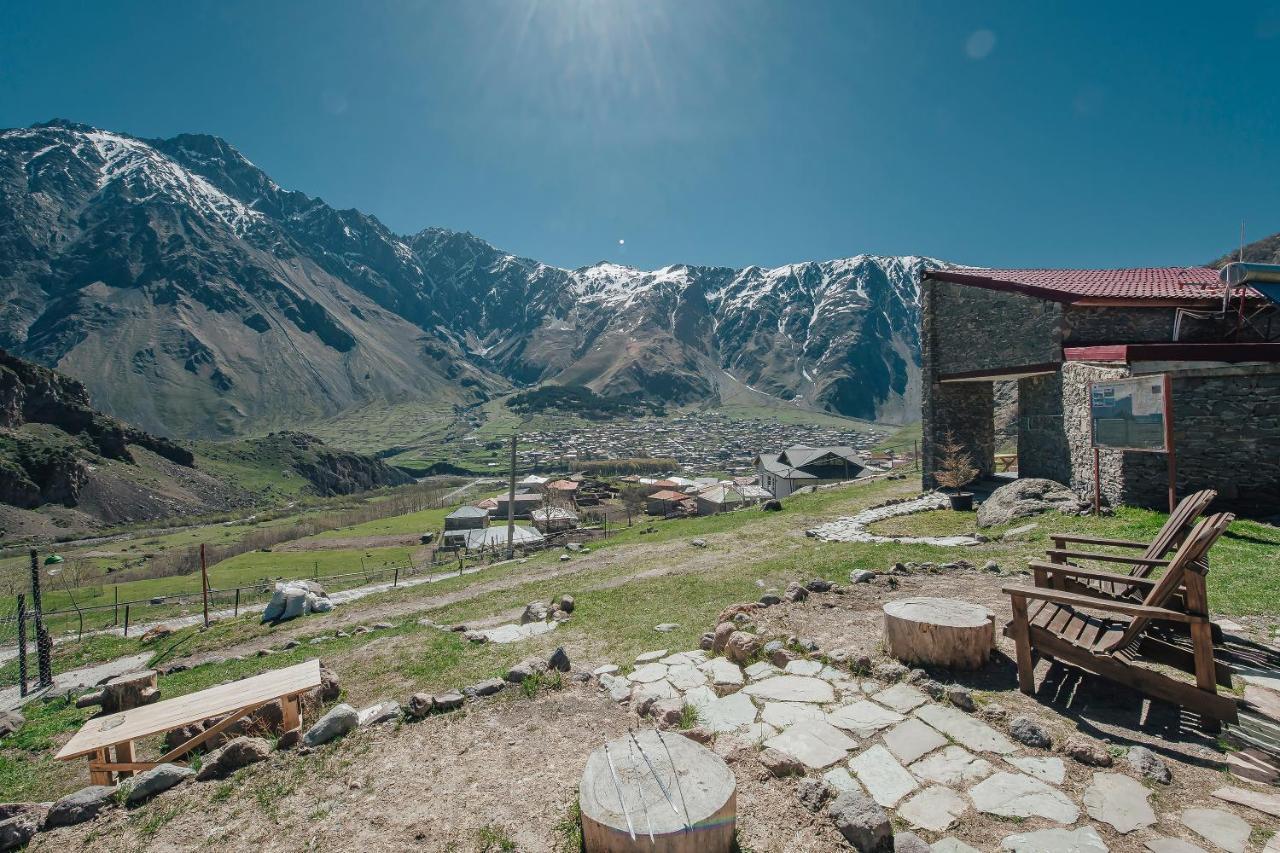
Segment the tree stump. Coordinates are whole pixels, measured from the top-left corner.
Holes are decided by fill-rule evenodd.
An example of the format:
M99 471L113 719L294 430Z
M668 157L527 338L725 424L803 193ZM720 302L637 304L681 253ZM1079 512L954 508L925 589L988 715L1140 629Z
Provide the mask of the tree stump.
M960 600L924 597L897 600L883 605L885 642L888 653L904 663L971 670L985 665L994 646L994 615L984 607Z
M106 682L102 689L101 707L104 714L112 714L149 704L159 699L158 676L156 670L145 670L118 676Z
M580 803L584 845L588 853L726 853L732 850L736 817L736 780L722 758L679 733L646 731L612 740L590 755L580 785Z

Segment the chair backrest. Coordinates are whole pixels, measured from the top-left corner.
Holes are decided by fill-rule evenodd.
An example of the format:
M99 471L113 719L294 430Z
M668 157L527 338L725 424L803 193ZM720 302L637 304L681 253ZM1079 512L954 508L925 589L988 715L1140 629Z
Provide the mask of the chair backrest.
M1163 559L1184 540L1193 523L1209 506L1217 495L1216 490L1206 489L1189 495L1181 500L1143 553L1142 558L1156 560ZM1146 577L1154 570L1154 564L1147 563L1134 566L1129 576Z
M1235 518L1232 513L1217 513L1206 517L1197 523L1178 549L1162 577L1149 591L1142 603L1148 606L1165 608L1182 587L1187 572L1194 572L1202 576L1208 572L1207 556L1210 549ZM1150 623L1150 617L1136 616L1121 637L1107 647L1106 652L1125 648L1137 639Z

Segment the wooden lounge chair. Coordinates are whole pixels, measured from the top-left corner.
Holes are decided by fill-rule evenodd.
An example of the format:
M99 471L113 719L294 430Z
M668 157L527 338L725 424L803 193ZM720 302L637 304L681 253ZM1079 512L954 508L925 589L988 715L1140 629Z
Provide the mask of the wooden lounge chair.
M1126 581L1146 591L1140 602L1054 589L1055 576L1080 580L1102 580L1109 573L1067 565L1032 563L1040 584L1034 587L1004 586L1011 600L1013 618L1004 631L1015 641L1020 689L1027 694L1034 693L1033 651L1135 688L1153 698L1179 705L1200 714L1211 726L1217 721L1236 722L1237 715L1235 699L1217 694L1217 686L1231 686L1231 669L1215 660L1205 585L1205 554L1234 518L1229 512L1208 516L1197 524L1174 555L1161 579L1131 578ZM1195 676L1194 685L1143 665L1143 661L1167 665ZM1160 623L1184 623L1190 637L1160 630ZM1186 610L1171 609L1167 603L1181 592Z
M1131 567L1127 576L1116 573L1104 573L1099 576L1069 578L1058 574L1059 589L1091 595L1141 602L1147 591L1145 586L1130 582L1130 578L1148 578L1155 568L1169 565L1168 556L1181 544L1201 514L1205 512L1217 495L1213 489L1204 489L1182 499L1150 543L1126 540L1077 536L1072 534L1051 534L1055 547L1045 552L1051 563L1077 565L1082 561L1090 561L1125 564ZM1139 557L1071 550L1067 543L1121 548L1144 549Z

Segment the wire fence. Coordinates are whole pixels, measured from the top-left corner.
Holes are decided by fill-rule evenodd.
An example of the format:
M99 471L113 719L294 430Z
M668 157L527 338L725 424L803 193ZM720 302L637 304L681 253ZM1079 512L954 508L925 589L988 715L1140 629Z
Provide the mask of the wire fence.
M368 594L461 576L471 570L508 559L506 541L479 549L435 547L425 559L337 573L261 579L251 584L225 588L209 587L206 597L210 621L214 621L260 613L275 593L277 584L300 580L318 584L328 596L359 590ZM41 610L39 618L47 646L73 644L101 636L138 637L157 625L179 628L203 624L206 604L205 594L198 590L146 598L120 599L114 587L111 602ZM34 688L45 681L45 670L38 667L39 648L35 628L36 614L26 593L0 597L0 687L29 684ZM540 542L515 543L512 555L520 558L535 551L561 547L572 541L593 541L615 534L617 527L600 526L548 533ZM50 669L59 671L74 665L75 655L60 655Z

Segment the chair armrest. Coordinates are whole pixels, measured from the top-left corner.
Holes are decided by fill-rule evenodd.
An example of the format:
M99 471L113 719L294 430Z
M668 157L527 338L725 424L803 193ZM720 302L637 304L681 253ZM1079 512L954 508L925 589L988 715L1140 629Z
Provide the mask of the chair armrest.
M1133 548L1147 548L1149 543L1126 540L1079 536L1069 534L1050 534L1050 538L1058 548L1062 548L1064 543L1069 542L1090 545Z
M1090 596L1037 587L1029 587L1008 585L1003 587L1003 592L1012 597L1038 600L1153 619L1191 623L1207 623L1211 620L1206 616L1198 616L1164 608L1128 602L1097 598Z
M1037 573L1043 571L1055 574L1081 578L1108 581L1129 585L1147 587L1154 586L1157 581L1145 578L1139 578L1104 570L1090 569L1064 564L1049 563L1041 561L1031 561L1028 566Z
M1155 567L1169 566L1171 559L1137 558L1118 555L1075 551L1060 549L1047 549L1045 553L1051 558L1058 557L1065 559L1090 560L1118 563L1129 565L1147 565Z

